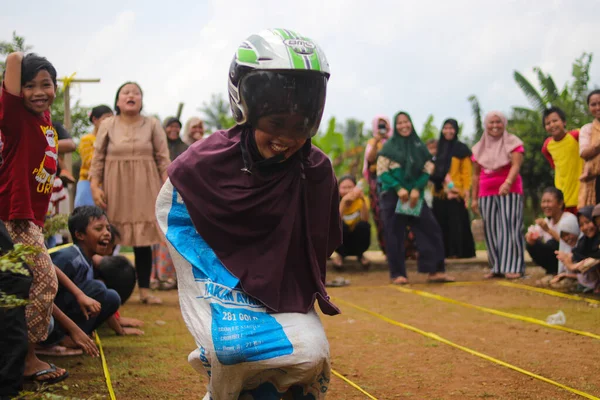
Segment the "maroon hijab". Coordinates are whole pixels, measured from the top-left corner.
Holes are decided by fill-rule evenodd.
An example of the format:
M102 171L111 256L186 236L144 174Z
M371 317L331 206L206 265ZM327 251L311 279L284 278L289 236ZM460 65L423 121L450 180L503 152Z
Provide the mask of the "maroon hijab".
M262 158L256 148L253 129L246 126L237 126L227 131L218 131L202 141L194 144L171 164L168 170L170 180L183 199L195 228L228 270L239 279L243 290L260 301L273 312L295 312L306 313L311 310L316 298L324 314L334 315L340 312L329 300L325 288L326 260L342 242L341 225L338 208L339 197L336 179L329 158L308 141L304 147L286 161L274 164Z

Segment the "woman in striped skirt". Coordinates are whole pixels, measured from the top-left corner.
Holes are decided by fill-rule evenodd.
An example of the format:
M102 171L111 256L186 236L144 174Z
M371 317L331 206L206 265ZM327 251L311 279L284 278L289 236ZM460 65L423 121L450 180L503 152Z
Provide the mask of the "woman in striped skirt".
M523 159L524 148L521 140L506 131L507 119L502 113L494 111L487 114L484 121L484 132L481 139L473 148L474 169L472 191L472 208L474 212L481 214L484 224L486 242L489 262L492 270L485 278L504 277L511 280L523 276L525 267L524 256L524 241L522 232L524 203L522 179L519 172Z

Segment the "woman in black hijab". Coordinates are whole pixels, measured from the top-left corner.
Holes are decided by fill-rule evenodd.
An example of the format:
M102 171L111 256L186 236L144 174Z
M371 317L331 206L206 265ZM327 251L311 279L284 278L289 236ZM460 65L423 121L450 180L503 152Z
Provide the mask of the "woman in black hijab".
M471 152L467 146L458 140L458 122L454 119L447 119L444 123L439 138L434 172L430 179L435 185L434 192L433 211L443 233L446 258L470 258L475 257L475 249L473 237L470 226L470 219L466 206L469 202L472 174Z

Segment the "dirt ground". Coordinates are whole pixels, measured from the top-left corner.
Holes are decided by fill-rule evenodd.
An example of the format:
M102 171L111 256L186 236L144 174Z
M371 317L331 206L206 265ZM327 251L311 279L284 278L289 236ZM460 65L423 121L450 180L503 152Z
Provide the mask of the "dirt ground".
M457 344L474 350L600 398L600 340L490 314L457 305L398 291L390 287L387 272L381 269L365 272L350 266L344 273L331 273L330 278L341 275L351 280L351 286L330 289L330 294L344 312L341 316L322 318L330 343L333 368L378 399L574 399L580 396L392 324L348 305L348 302L397 321L438 335ZM158 293L166 303L156 307L141 306L135 296L123 308L123 315L141 318L145 321L146 335L140 338L118 337L108 330L100 331L117 399L201 399L205 393L206 378L197 374L187 363L187 354L196 347L182 320L175 291ZM600 334L600 310L586 303L498 285L490 281L465 286L455 285L425 284L425 278L413 271L408 273L412 283L409 287L438 294L468 303L544 320L549 315L561 310L567 315L566 327ZM84 398L107 393L100 361L87 357L51 359L71 373L64 394ZM332 377L328 398L336 400L365 399L365 395L337 377ZM481 281L484 269L455 266L450 272L461 281ZM518 283L533 284L540 272L533 267L527 271L532 275Z

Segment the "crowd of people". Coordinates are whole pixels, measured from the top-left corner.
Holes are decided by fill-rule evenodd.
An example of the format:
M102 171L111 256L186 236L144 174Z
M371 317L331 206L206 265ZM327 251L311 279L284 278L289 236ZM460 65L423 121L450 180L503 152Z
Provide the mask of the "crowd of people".
M364 254L371 244L371 213L381 250L387 257L392 283L402 285L409 283L405 259L416 256L418 269L434 284L455 281L446 272L446 259L476 256L469 209L482 218L491 272L485 278L519 279L525 273L525 250L549 275L538 284L600 292L600 90L591 91L587 99L593 122L576 131L566 132L566 114L555 106L544 111L543 122L549 137L541 150L555 170L555 186L544 191L541 205L544 215L523 235L523 183L519 172L525 155L522 140L507 132L507 118L498 111L485 115L483 136L471 149L459 139L459 124L454 118L443 122L438 141L422 142L408 113L400 111L391 120L382 114L373 119L373 135L365 149L363 179L347 176L335 178L329 159L309 141L317 131L323 112L329 67L320 47L292 31L277 29L249 37L236 52L229 75L230 102L237 126L204 138L203 120L193 117L184 125L174 116L163 123L142 113L144 92L136 82L126 82L118 88L113 108L100 104L89 115L94 130L79 140L80 167L73 177L66 168L61 154L75 150L75 142L49 114L56 90L56 71L48 60L34 54L11 53L7 58L0 102L0 254L16 249L17 244L33 246L37 252L27 260L32 279L18 290L30 300L26 307L1 310L0 398L16 395L25 381L52 384L68 378L67 370L41 360L37 356L99 355L90 334L104 322L119 335L142 335L142 321L122 316L119 310L138 286L141 304L154 305L163 301L150 290L178 288L184 318L198 345L190 360L209 371L211 393L257 394L272 389L248 386L253 377L228 373L225 367L259 360L267 371L289 371L295 379L263 375L286 391L305 390L322 399L330 374L327 339L314 308L315 300L326 315L340 313L325 291L325 262L330 255L335 268L342 268L346 256L356 256L365 270L371 264ZM75 206L67 218L71 245L52 250L63 238L44 239L43 226L47 217L69 211L66 185L76 185ZM287 337L282 326L289 332L309 325L312 348L287 352L287 344L309 333ZM253 339L241 354L229 340L247 340L244 335L217 336L222 331L252 329ZM0 290L15 294L15 284L2 273ZM121 245L133 248L134 264L118 253ZM278 63L294 51L303 67L294 61L284 68ZM264 347L277 334L278 351ZM237 316L248 324L231 327Z
M547 276L536 282L541 286L576 289L585 292L600 293L600 272L591 247L597 238L596 218L600 213L600 190L600 90L592 90L586 100L593 121L578 130L566 131L566 113L554 105L543 112L543 125L549 136L540 150L554 169L556 186L545 189L540 206L546 218L538 218L523 236L523 184L520 171L524 155L523 141L507 131L507 118L500 112L490 112L485 116L483 136L471 149L458 139L459 127L455 119L444 120L439 139L423 143L415 131L409 115L403 111L395 115L393 127L387 117L380 115L373 119L373 138L369 140L365 149L363 175L368 185L369 201L365 197L361 180L358 185L354 177L346 176L339 178L340 212L343 223L344 241L333 256L334 267L341 268L345 255L355 255L365 268L370 263L363 253L370 247L370 219L366 208L371 208L380 248L387 257L392 283L408 284L405 262L411 245L416 246L418 272L429 273L429 282L450 282L454 280L444 273L444 259L476 257L476 253L469 208L482 219L488 258L491 270L484 278L519 279L525 274L525 250L529 253L534 262L547 272Z
M37 254L27 263L32 279L21 293L29 302L25 308L2 310L2 348L0 382L0 398L16 395L24 382L53 384L68 378L68 371L42 360L37 356L55 356L99 355L91 333L104 322L118 335L143 335L143 321L122 316L119 309L130 297L137 283L141 303L160 304L162 299L150 293L150 287L168 290L177 287L175 271L163 237L157 227L154 208L157 194L165 180L167 166L192 143L202 140L204 133L203 120L191 117L181 135L182 123L176 118L168 118L162 126L155 118L142 116L142 90L136 83L127 82L118 89L113 110L105 105L94 107L88 116L94 131L81 137L78 146L61 123L50 119L50 108L56 91L56 70L45 58L32 54L13 53L7 57L0 106L0 255L12 250L17 243L33 246ZM47 220L61 214L68 216L68 230L45 238L43 228ZM78 149L80 160L73 176L68 169L63 156ZM12 281L3 275L0 280L2 293L16 293ZM135 268L126 256L119 254L121 246L133 246ZM75 186L74 208L71 212L68 185Z

